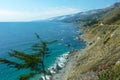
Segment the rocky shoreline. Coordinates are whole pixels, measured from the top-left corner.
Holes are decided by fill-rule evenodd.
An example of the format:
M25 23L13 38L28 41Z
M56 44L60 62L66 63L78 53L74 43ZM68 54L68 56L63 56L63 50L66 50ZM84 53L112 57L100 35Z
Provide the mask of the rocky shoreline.
M47 72L46 79L49 80L66 80L66 79L68 75L68 74L74 66L73 65L75 61L77 55L75 54L79 51L75 50L74 50L67 52L62 55L61 55L56 59L54 64L48 68L46 72ZM45 77L44 76L40 76L42 77L38 80L45 80Z
M74 65L73 65L75 62L77 54L75 54L79 51L76 50L75 51L71 51L68 56L67 62L65 66L66 67L64 67L60 70L59 71L59 72L55 74L52 78L52 80L66 80L68 76L69 72L71 72L74 67Z

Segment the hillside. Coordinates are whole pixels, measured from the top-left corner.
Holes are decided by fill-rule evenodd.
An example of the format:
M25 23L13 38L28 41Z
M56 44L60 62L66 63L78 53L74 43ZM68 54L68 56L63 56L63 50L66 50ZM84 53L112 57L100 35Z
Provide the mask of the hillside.
M71 73L70 71L69 74L66 80L120 80L120 7L117 7L117 8L110 12L105 14L101 17L99 19L97 23L93 23L90 25L85 25L84 28L84 34L79 38L85 39L83 40L87 41L88 45L86 49L82 51L79 51L79 53L76 57L76 62L74 64L75 66L71 69ZM111 7L113 7L112 5Z
M120 20L120 7L114 10L113 12L111 12L109 14L105 15L105 17L103 17L101 21L105 21L103 23L105 23L105 24L113 24L114 22L117 24L119 23L118 21ZM113 13L114 12L114 13ZM116 22L117 22L117 23Z
M61 22L61 19L64 23L64 19L66 21L67 19L71 21L69 22L80 24L80 27L82 22L82 28L83 32L84 30L84 34L79 36L79 39L83 39L87 43L87 47L83 50L81 50L72 54L72 57L67 64L65 69L62 71L61 72L60 76L64 76L63 77L62 80L120 80L120 3L115 3L115 4L109 7L103 9L93 10L91 11L83 14L83 12L79 13L82 14L80 15L73 14L71 18L70 15L62 17L57 17ZM54 79L56 80L61 80L61 77L59 78ZM77 19L76 21L76 17L72 17L77 15ZM84 15L84 16L81 17L81 15ZM94 17L98 16L97 17L97 18ZM87 13L89 12L89 14ZM71 20L72 18L72 22ZM81 31L81 27L80 28ZM66 18L67 17L69 18Z

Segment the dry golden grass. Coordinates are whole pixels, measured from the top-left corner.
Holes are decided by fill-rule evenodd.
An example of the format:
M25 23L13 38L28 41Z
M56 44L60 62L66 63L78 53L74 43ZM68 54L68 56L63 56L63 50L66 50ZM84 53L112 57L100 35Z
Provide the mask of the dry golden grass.
M113 67L115 64L120 58L120 26L116 25L118 26L112 25L106 25L102 26L97 26L94 28L89 28L89 31L88 29L84 35L83 34L84 39L91 40L92 44L79 54L77 59L76 62L76 66L73 71L71 71L67 80L98 80L98 76L96 75L100 72L99 71L106 69L110 67ZM100 37L99 38L99 39L96 38Z

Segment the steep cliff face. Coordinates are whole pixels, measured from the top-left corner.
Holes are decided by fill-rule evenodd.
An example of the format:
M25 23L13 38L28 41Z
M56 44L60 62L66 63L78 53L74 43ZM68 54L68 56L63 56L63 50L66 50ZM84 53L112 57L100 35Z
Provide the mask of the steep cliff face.
M69 74L69 78L68 76L67 80L120 80L120 17L120 8L117 8L108 14L108 13L104 15L104 16L100 18L98 22L93 24L89 26L84 26L85 34L81 36L83 39L89 42L88 45L88 46L83 52L79 52L78 57L76 59L75 68Z

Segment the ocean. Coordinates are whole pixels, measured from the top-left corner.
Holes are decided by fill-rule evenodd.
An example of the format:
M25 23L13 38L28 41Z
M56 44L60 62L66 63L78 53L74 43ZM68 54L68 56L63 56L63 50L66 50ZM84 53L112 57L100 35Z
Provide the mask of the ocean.
M41 39L45 40L46 41L57 40L59 41L53 44L49 45L50 53L50 57L46 58L46 65L45 63L46 68L47 68L52 65L55 61L56 58L61 55L70 50L75 49L82 49L86 47L85 43L81 41L76 39L75 37L80 34L82 34L82 32L77 33L78 28L77 26L69 23L54 22L46 21L41 21L37 22L0 22L0 57L3 58L11 59L11 58L7 53L11 50L16 50L28 52L31 52L31 47L37 40L34 33L36 33L40 35ZM9 67L3 64L0 64L0 80L18 80L19 76L26 73L29 73L29 70L23 69L25 70L19 70L12 68ZM38 75L37 75L33 78L30 79L32 80L36 80L38 79ZM65 46L68 44L72 45L69 47ZM15 58L14 60L16 60Z

